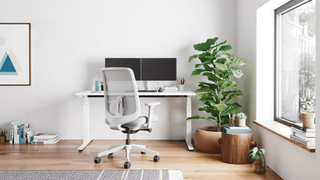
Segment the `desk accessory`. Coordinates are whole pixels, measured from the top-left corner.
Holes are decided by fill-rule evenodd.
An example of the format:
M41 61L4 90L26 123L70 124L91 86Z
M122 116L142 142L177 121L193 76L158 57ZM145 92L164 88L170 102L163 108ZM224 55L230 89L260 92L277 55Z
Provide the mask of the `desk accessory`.
M185 80L182 76L182 78L177 77L178 89L178 91L184 91L184 86Z
M96 75L95 80L95 91L99 91L100 90L99 83L100 85L100 80L99 75Z

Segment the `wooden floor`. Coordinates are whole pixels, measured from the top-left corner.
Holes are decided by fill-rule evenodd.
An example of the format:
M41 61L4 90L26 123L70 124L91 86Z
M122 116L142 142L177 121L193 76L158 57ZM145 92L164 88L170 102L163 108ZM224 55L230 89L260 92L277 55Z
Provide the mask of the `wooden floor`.
M100 164L95 164L93 160L97 153L107 150L112 145L124 144L124 141L93 141L83 152L78 152L77 148L81 145L82 141L63 140L55 145L34 145L26 144L22 145L0 144L0 169L26 169L49 170L89 170L112 169L123 169L123 165L126 160L124 151L116 153L112 156L103 156ZM208 154L195 151L188 151L184 141L137 141L132 141L132 144L144 144L148 148L160 152L160 162L153 162L153 156L148 154L142 155L138 152L131 152L131 170L136 169L158 169L181 170L184 178L187 179L244 179L248 180L266 179L270 180L281 179L278 175L268 168L266 174L262 175L253 173L252 168L252 164L242 165L236 165L224 163L220 161L220 155Z

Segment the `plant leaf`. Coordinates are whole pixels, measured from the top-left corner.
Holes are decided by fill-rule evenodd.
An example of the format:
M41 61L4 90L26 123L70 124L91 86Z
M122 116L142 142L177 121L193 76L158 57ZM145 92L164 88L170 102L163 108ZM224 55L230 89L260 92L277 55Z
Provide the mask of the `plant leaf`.
M232 67L232 71L233 75L237 78L240 78L243 74L241 69L239 68Z
M216 69L223 71L226 71L227 70L227 66L223 64L215 62L214 64Z
M218 124L215 119L211 117L208 117L196 115L195 116L189 117L185 120L196 119L205 119L210 121L216 124L217 126Z
M198 68L202 66L202 64L197 64L196 63L195 68Z
M221 100L224 96L223 95L216 92L214 92L214 96L217 100Z
M206 64L203 64L204 67L206 71L212 71L212 68Z
M199 57L199 54L196 54L189 57L189 63L194 59Z
M232 49L233 48L229 45L224 45L220 47L219 50L220 51L227 51Z
M205 93L216 92L214 90L209 87L205 86L203 87L201 87L194 92L198 93L207 92Z
M226 91L222 93L223 96L227 96L231 94L238 93L243 93L239 90L234 90L236 91Z
M218 85L209 83L205 82L201 82L203 81L199 82L199 85L206 85L210 87L211 89L215 89L218 87L216 86Z
M231 103L227 104L225 109L220 113L223 115L230 114L234 114L239 108L240 106L241 108L241 105L237 103Z
M209 45L208 47L206 43L199 43L197 44L196 44L193 46L195 50L202 51L207 51L210 47Z
M206 44L208 47L209 47L214 44L215 44L218 39L218 37L214 37L216 38L207 39Z
M192 72L192 76L194 75L198 75L202 72L207 70L200 69L196 69Z
M225 104L217 104L213 105L219 112L221 112L228 106Z
M199 108L199 111L206 111L206 112L211 114L211 115L216 117L217 115L218 117L218 112L215 108L214 110L214 107L208 106L207 107L201 108Z
M248 153L247 156L250 161L253 162L259 159L261 157L256 153L258 152L258 148L256 147L252 148Z
M226 43L227 41L226 40L222 42L209 48L209 52L210 51L213 49Z
M201 98L200 101L208 105L210 105L212 102L212 104L216 104L216 102L214 98L210 97L208 98Z
M225 58L220 58L215 62L223 64L228 60Z
M243 98L243 93L241 92L242 93L234 94L230 95L228 99L225 100L225 102L228 102L237 97Z
M230 67L242 66L247 64L245 60L242 58L232 56L234 57L231 59L230 58L231 62L229 64Z
M227 116L221 116L221 125L228 124L229 124L229 115L225 115Z
M202 74L204 75L202 76L207 76L209 80L214 81L218 81L224 79L222 78L218 75L213 73L207 72Z
M197 94L198 97L203 98L209 98L213 96L212 93L200 93L202 94Z

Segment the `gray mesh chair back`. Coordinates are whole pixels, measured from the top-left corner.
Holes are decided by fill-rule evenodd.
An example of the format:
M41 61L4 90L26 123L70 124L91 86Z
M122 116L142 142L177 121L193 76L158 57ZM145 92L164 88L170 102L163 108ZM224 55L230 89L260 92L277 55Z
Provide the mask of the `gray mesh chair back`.
M102 77L104 86L105 108L105 112L106 122L110 127L111 129L120 130L124 130L121 125L129 122L139 117L140 113L140 104L138 92L136 83L133 71L129 68L122 68L104 68L100 71L102 71Z

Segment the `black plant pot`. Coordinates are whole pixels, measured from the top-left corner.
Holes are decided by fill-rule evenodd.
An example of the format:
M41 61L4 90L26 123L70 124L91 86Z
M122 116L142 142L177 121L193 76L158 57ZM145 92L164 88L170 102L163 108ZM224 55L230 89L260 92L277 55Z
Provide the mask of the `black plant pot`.
M101 91L104 91L103 85L101 85Z

